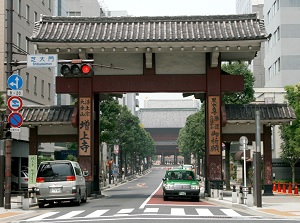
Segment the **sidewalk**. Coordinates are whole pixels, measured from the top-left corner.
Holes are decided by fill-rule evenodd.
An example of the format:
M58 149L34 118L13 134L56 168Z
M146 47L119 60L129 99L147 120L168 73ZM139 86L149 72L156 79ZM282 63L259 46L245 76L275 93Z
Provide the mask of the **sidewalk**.
M296 195L286 194L281 193L273 192L274 196L262 196L262 207L251 206L246 204L239 204L237 198L237 202L232 202L232 191L223 191L223 199L220 199L220 197L213 198L209 197L206 197L205 200L217 204L238 209L241 209L245 211L249 211L252 214L259 216L279 218L283 218L300 219L300 196ZM253 194L250 195L253 196Z

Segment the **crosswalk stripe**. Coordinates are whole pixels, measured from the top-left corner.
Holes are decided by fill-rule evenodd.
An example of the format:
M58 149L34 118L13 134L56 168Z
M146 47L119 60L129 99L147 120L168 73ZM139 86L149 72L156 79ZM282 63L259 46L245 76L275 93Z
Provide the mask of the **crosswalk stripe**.
M171 215L185 215L185 213L184 208L171 208Z
M68 219L73 217L85 211L71 211L71 212L56 218L57 219Z
M31 221L39 221L45 219L49 219L49 217L53 216L60 213L61 212L48 212L41 215L26 220L24 220L28 222ZM82 217L87 218L96 218L101 216L111 210L109 209L104 209L100 210L96 210ZM81 210L79 211L72 211L66 214L53 218L54 219L70 219L88 210ZM195 208L195 209L199 216L214 216L214 215L210 210L209 208ZM226 216L232 217L236 217L243 216L232 209L220 209ZM182 216L186 215L185 210L185 208L171 208L171 215ZM114 216L127 216L134 211L134 208L129 208L127 209L122 209L117 212ZM147 214L152 213L158 213L160 209L161 208L145 208L143 213Z
M116 212L118 213L114 215L116 216L123 216L127 215L133 211L135 209L133 208L129 209L122 209L118 212Z
M34 221L41 220L45 218L49 217L58 213L60 212L47 212L49 213L45 213L36 217L31 218L26 220L27 221Z
M242 216L240 214L235 211L231 209L219 209L228 216L234 217L237 216Z
M160 208L146 208L144 211L144 213L157 213L159 209Z
M97 210L87 215L86 218L89 218L98 217L104 214L108 211L110 210Z
M209 209L203 208L196 208L196 210L199 216L213 216L213 214Z

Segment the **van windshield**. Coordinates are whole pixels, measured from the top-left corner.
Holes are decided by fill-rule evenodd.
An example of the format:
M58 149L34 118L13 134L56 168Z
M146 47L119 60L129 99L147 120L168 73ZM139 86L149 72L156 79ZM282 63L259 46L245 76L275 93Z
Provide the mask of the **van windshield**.
M69 163L45 163L40 165L37 177L51 177L68 176L74 176L74 172L71 164Z

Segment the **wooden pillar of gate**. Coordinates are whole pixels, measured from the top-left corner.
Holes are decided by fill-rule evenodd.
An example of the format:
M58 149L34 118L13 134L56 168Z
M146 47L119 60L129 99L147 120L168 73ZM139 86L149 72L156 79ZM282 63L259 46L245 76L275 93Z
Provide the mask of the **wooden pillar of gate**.
M94 129L94 124L93 109L94 101L92 89L92 78L81 78L78 82L78 142L78 161L83 171L87 170L90 174L86 177L86 181L89 195L92 191L92 185L94 174L94 161L93 157L94 149L93 135Z
M272 186L273 182L272 165L272 158L271 139L271 126L267 126L265 124L263 127L263 159L264 179L264 196L270 196L274 195L273 193Z
M222 134L221 117L221 67L220 59L216 67L211 67L211 54L207 52L206 57L206 89L207 87L206 96L206 173L205 192L209 194L212 187L217 188L222 184L223 177L222 176L222 152L221 145L222 143L221 138Z

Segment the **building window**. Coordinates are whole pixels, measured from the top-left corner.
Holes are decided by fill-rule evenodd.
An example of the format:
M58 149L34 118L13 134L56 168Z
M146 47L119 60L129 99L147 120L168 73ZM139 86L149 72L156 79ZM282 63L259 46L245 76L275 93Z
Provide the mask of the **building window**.
M17 47L21 48L21 34L19 33L17 33Z
M34 94L37 94L37 78L38 77L34 76Z
M48 84L48 98L50 101L51 97L50 98L51 95L51 86L49 82Z
M79 11L80 12L70 11L68 12L68 16L81 16L81 12Z
M44 80L42 80L41 83L41 96L44 97Z
M26 82L25 80L26 86L26 91L29 91L29 74L30 73L26 72Z
M53 0L48 0L48 7L51 12L52 9L52 5L51 1Z
M28 5L26 5L26 16L25 14L27 22L29 22L30 18L29 19L30 15L30 6Z
M27 38L26 38L25 42L26 40L26 46L25 47L27 48L25 49L28 54L29 54L29 42Z
M277 64L276 68L277 72L280 72L281 68L280 63L280 58L278 58L277 62L276 60Z
M21 0L18 0L17 11L17 12L20 17L21 13L21 7L22 9L21 4Z
M34 15L34 22L37 22L38 18L37 12L35 10Z

